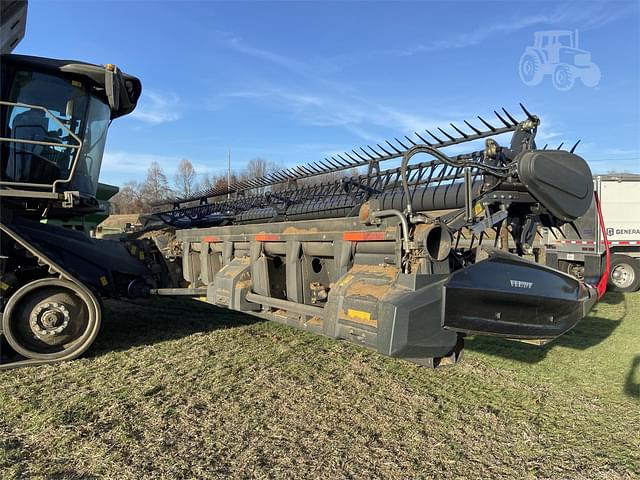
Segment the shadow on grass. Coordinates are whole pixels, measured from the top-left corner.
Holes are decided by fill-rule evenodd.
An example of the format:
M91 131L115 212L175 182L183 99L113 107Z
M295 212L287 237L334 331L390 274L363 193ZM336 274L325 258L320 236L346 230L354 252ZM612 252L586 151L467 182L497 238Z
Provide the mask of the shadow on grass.
M625 394L636 399L640 399L640 355L638 355L633 360L627 375L625 383L624 390Z
M585 350L599 344L608 338L624 319L626 315L626 306L624 294L611 292L604 297L600 303L610 305L624 304L624 309L619 318L615 319L593 316L588 316L578 323L574 329L546 345L539 347L496 337L475 337L465 341L465 348L487 354L506 358L526 363L536 363L543 360L549 351L557 346L567 347L579 350Z
M132 347L151 344L178 339L197 333L201 333L253 324L262 320L245 314L220 308L198 301L182 298L155 298L123 302L111 301L105 303L102 330L85 357L96 357L108 352L125 350Z

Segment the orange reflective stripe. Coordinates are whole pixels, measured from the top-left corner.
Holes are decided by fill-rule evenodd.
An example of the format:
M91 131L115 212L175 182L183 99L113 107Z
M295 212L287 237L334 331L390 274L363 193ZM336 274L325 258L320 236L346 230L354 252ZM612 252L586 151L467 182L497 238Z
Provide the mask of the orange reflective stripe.
M261 242L275 241L279 241L280 239L279 235L271 234L260 234L256 235L255 240Z
M375 241L384 240L385 236L384 232L375 232L353 231L348 231L343 233L343 240L350 241Z

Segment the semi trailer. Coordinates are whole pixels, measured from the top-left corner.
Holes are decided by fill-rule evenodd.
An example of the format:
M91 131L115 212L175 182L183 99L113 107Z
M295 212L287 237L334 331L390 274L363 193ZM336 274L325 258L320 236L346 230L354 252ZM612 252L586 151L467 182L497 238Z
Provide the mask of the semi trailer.
M586 214L571 225L564 225L558 230L548 229L546 233L546 264L571 274L578 278L592 280L604 274L606 262L605 257L607 246L611 254L608 281L610 291L631 292L640 289L640 192L640 174L623 173L618 174L599 175L594 177L594 189L599 194L604 222L606 238L600 228L596 206L593 202Z
M538 148L534 140L541 120L523 106L519 120L503 108L491 122L480 116L477 121L414 134L178 199L155 214L156 224L173 232L174 241L132 239L125 242L93 239L82 233L55 226L53 222L99 211L96 191L109 122L134 111L141 92L141 81L110 64L100 65L10 54L22 35L19 20L26 16L26 2L3 3L0 115L0 289L1 296L0 369L57 362L75 358L88 349L101 329L101 298L176 295L201 298L208 303L359 344L386 354L434 367L459 362L465 335L490 335L541 344L566 333L582 319L603 293L602 283L589 282L527 259L539 227L558 228L576 221L590 208L593 194L592 174L585 160L571 150ZM167 257L181 261L183 281L172 281L166 265ZM448 148L466 146L466 153L450 154Z

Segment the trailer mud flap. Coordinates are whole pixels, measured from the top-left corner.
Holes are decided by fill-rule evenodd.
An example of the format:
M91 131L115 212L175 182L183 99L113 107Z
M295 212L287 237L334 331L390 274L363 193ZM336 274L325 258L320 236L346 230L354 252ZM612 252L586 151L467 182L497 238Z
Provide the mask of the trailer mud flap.
M582 319L596 302L597 296L595 289L564 273L501 251L495 250L490 252L490 258L453 273L443 287L444 298L442 316L442 327L465 333L489 335L520 339L552 339L569 331Z

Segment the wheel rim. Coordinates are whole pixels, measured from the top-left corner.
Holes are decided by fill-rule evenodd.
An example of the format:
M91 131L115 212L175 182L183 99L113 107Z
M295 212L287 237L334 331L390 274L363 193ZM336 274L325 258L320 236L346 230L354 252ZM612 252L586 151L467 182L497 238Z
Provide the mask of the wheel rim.
M612 283L619 288L629 288L633 283L635 279L635 274L634 270L629 264L622 263L615 266L612 271L611 274Z
M96 298L84 288L69 281L57 279L41 279L23 286L12 296L7 304L3 317L3 332L8 342L15 351L28 358L39 359L70 359L84 352L93 341L99 331L100 319L100 311Z

